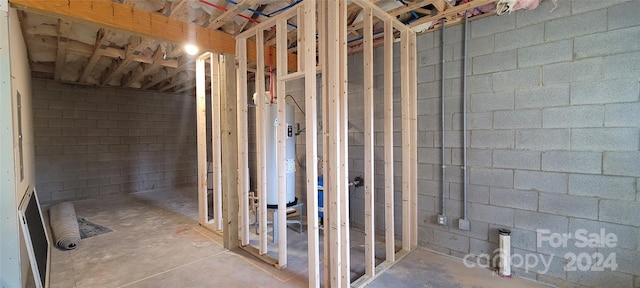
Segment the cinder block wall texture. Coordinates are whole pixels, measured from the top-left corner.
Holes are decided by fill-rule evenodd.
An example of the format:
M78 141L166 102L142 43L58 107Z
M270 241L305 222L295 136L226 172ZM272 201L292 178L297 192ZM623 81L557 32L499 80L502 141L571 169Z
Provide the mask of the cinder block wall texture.
M100 195L120 194L190 186L195 186L197 162L196 153L195 100L193 96L179 94L146 92L130 89L104 88L64 84L48 81L33 79L33 101L37 189L42 202L48 203L96 197Z
M509 228L512 232L512 253L529 258L531 265L513 263L516 275L561 286L640 287L640 195L638 191L640 172L640 88L640 1L559 1L554 12L551 1L543 1L539 9L486 18L471 22L468 61L468 184L468 215L471 231L458 230L458 221L462 216L462 97L463 25L448 28L445 36L445 161L446 169L445 194L447 226L436 225L436 215L441 213L441 75L441 32L425 34L418 37L418 146L419 246L461 258L493 253L498 246L498 228ZM349 56L350 118L350 177L363 174L362 53ZM383 151L382 94L382 51L379 47L375 53L376 107L376 221L379 233L383 233ZM401 230L400 188L401 174L399 78L396 74L395 136L396 232ZM601 233L602 229L617 236L617 244L582 248L575 232ZM363 227L363 189L356 188L351 197L352 226ZM539 229L571 235L566 244L556 248L537 234ZM615 255L618 268L597 272L598 252L604 256ZM399 53L395 52L395 72L399 71ZM547 272L543 260L551 263Z

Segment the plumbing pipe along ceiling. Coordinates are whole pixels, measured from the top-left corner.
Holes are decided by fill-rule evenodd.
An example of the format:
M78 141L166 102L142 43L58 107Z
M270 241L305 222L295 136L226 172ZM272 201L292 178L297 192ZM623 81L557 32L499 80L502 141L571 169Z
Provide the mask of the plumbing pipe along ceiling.
M26 10L18 12L28 52L33 77L81 84L133 88L156 91L179 92L192 91L195 86L195 57L186 54L183 50L184 43L167 43L142 36L75 21L41 13L35 14ZM120 0L115 2L162 15L209 29L218 29L231 35L236 35L269 18L294 7L304 0ZM468 11L472 18L494 15L496 7L496 0L462 0L449 2L449 0L369 0L418 32L426 32L439 28L441 18L447 18L447 26L462 22L464 11ZM363 25L360 7L347 0L348 9L349 53L355 53L361 50ZM287 44L290 52L296 53L297 22L294 18L289 20ZM500 0L506 5L505 12L536 6L537 3L521 3L517 0ZM275 31L268 31L265 35L265 42L272 45L275 41ZM383 22L377 20L373 32L382 35ZM520 0L529 2L541 0ZM382 40L375 40L380 45Z

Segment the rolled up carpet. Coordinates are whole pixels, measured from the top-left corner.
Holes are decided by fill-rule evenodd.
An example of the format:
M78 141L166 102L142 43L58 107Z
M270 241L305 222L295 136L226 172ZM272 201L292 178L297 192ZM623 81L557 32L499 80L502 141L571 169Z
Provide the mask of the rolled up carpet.
M68 250L75 249L81 239L80 236L78 224L73 204L69 202L64 202L53 206L49 209L50 217L50 223L56 245L61 248Z

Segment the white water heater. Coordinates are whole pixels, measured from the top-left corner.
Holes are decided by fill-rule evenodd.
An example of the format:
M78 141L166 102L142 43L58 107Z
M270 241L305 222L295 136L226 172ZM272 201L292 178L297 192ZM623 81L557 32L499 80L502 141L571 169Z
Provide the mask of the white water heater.
M278 205L278 193L279 189L278 184L278 124L280 120L277 116L277 105L275 104L266 104L266 112L261 122L266 132L266 161L267 199L267 205ZM286 105L285 111L286 139L285 143L286 149L285 162L280 164L285 165L286 177L286 188L281 188L286 190L286 203L288 204L295 201L295 173L296 167L295 136L294 125L295 121L294 114L294 109L292 105Z

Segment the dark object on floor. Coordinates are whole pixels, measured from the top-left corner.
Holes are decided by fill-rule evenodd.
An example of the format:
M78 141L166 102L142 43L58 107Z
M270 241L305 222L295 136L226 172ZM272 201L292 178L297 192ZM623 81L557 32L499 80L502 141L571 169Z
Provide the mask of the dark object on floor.
M86 218L77 218L77 221L79 228L80 235L81 239L85 239L114 231L107 227L94 223L90 221Z
M68 202L65 202L52 206L49 211L50 215L50 223L55 241L57 246L63 249L68 250L75 249L80 241L80 235L74 207L72 203Z

